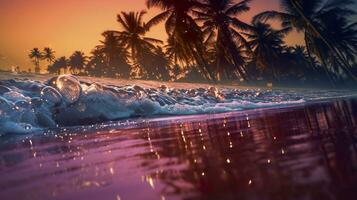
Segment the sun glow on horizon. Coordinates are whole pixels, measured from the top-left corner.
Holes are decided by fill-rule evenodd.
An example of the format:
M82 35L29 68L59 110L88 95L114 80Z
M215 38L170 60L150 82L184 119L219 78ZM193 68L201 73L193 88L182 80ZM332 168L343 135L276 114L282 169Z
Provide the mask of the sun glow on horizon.
M145 4L145 0L135 0L134 4L132 0L105 0L107 1L95 0L90 1L82 0L65 0L59 1L37 0L13 0L9 1L0 1L0 24L3 30L0 31L0 69L8 68L11 66L20 66L22 71L34 66L27 56L31 48L37 47L41 49L45 47L50 47L56 51L56 57L71 55L76 49L84 52L88 55L93 48L97 45L102 38L101 33L106 30L119 30L120 27L116 21L116 15L122 11L138 11L147 9ZM245 21L249 22L252 15L265 10L279 9L278 2L275 0L267 5L265 0L256 0L249 4L251 5L251 11L240 16ZM165 32L164 24L157 25L149 32L148 36L166 41L167 36ZM287 43L301 43L301 37L295 34L291 34L287 39ZM149 9L145 17L145 21L159 13L159 9ZM42 62L41 66L44 68L46 64Z

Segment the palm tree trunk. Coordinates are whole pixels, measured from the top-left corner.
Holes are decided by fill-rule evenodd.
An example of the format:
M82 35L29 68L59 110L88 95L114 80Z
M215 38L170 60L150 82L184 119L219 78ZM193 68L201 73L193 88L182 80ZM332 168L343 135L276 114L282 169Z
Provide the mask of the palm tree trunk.
M307 52L309 60L310 67L314 70L314 66L315 67L312 59L312 55L310 47L308 40L306 30L304 34L304 39Z
M335 88L335 85L333 80L328 70L327 69L327 64L326 62L322 57L321 53L318 48L317 50L318 52L317 51L318 56L322 59L321 60L323 67L324 71L332 86ZM304 41L305 39L305 45L308 53L310 64L311 65L313 66L312 62L311 49L310 50L311 46L309 43L306 31L305 32L305 36Z
M35 60L35 73L40 73L40 67L39 60L37 57Z
M239 52L238 52L236 47L233 41L229 40L231 39L229 31L230 32L227 27L223 26L221 26L222 31L224 40L225 40L225 44L228 45L228 48L231 53L231 56L233 60L234 64L238 71L240 75L244 80L249 81L249 80L245 73L244 72L241 68L241 62L238 60L237 55L239 55Z
M326 74L326 75L328 78L331 84L334 88L336 87L332 78L328 70L327 69L327 64L326 62L322 57L321 53L319 49L317 49L318 56L321 58L321 61L324 66L323 68Z
M273 77L276 79L279 84L280 84L281 80L281 78L279 74L276 66L274 62L273 61L271 65L272 67Z

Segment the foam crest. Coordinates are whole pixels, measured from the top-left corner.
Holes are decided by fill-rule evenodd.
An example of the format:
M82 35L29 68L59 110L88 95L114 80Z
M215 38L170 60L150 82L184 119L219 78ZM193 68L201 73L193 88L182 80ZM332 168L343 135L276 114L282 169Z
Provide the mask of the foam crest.
M282 91L273 91L253 89L245 90L238 89L198 88L181 89L169 88L165 85L149 88L144 88L137 85L122 86L114 84L107 85L82 81L71 75L62 75L43 82L24 80L12 80L0 81L0 133L20 133L25 134L43 128L50 128L64 126L86 125L129 118L171 115L186 115L195 114L218 113L291 104L297 104L312 100L316 97L320 98L341 95L341 93L318 92L314 91L310 92Z

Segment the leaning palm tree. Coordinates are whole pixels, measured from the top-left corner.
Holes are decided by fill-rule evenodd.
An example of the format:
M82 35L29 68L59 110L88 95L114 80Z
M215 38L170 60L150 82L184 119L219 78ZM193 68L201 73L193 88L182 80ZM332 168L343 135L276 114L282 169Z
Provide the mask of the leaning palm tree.
M73 73L80 73L85 67L87 61L87 57L85 56L83 52L79 51L76 51L70 56L69 61L70 68L72 72Z
M253 50L253 59L256 63L257 67L264 71L268 69L272 72L273 77L279 80L280 79L279 74L279 66L278 62L282 54L284 44L283 40L285 36L290 30L290 28L286 28L281 30L275 30L268 24L263 23L259 22L254 22L250 31L250 33L244 33L249 41L248 43Z
M149 21L147 25L151 27L152 26L165 21L165 28L168 35L175 42L171 44L175 45L174 49L179 50L182 58L186 58L189 59L185 62L191 62L191 60L194 60L197 66L206 79L215 80L215 76L213 74L209 69L209 66L206 57L206 48L203 43L203 34L200 28L193 18L191 17L190 13L193 9L201 4L196 0L147 0L147 4L148 8L157 7L163 10L163 11Z
M43 50L43 59L44 59L51 65L55 59L55 51L54 51L49 47L45 47Z
M353 63L357 52L357 23L351 23L347 18L343 17L336 16L332 13L321 16L321 21L325 28L326 32L333 40L343 56L349 63ZM339 70L335 67L344 64L339 62L341 61L334 56L333 57L333 53L321 39L316 38L312 38L310 42L318 44L313 51L318 55L320 54L320 59L326 60L326 63L329 64L334 71Z
M318 40L325 45L336 59L341 63L340 67L355 80L357 79L349 70L350 65L341 52L341 48L338 47L337 42L333 38L331 34L329 34L321 20L322 16L327 15L333 15L337 17L346 17L354 14L354 11L345 7L352 4L355 1L347 0L331 1L319 0L280 0L282 7L282 11L267 11L260 14L255 17L255 21L260 20L264 21L273 18L281 20L283 27L294 27L296 30L304 33L306 46L310 56L313 49L318 49L315 41ZM327 67L323 58L320 61ZM321 52L317 52L315 53L322 54ZM320 54L316 56L322 57Z
M38 48L33 48L30 52L28 56L29 56L29 57L33 62L35 65L35 73L40 73L40 61L42 57L42 54Z
M143 22L143 16L147 13L144 11L139 12L123 12L117 15L117 20L123 30L119 31L113 31L115 30L106 31L105 34L112 34L120 40L124 46L124 48L128 49L130 53L130 58L137 70L143 70L145 66L141 66L143 58L145 57L144 52L148 52L152 51L152 52L156 49L156 45L162 44L162 41L154 38L146 37L146 34L151 27Z
M238 2L238 3L232 0L203 0L198 9L194 9L192 13L197 17L196 20L203 23L203 32L207 34L207 41L214 40L214 44L216 55L215 63L217 72L220 73L230 75L232 70L231 68L222 66L224 63L234 65L240 76L245 79L249 79L244 68L245 63L244 56L240 50L241 45L246 48L244 49L250 50L246 40L240 32L240 30L248 31L252 28L249 25L237 18L238 15L249 10L248 3L252 0L245 0Z

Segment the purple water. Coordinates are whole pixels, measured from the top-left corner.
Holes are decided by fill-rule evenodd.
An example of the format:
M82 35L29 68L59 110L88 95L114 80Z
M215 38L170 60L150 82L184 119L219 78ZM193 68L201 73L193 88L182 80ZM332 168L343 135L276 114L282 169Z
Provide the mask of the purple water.
M14 136L5 135L0 137L0 200L23 199L110 199L114 200L153 199L161 200L176 199L247 199L272 200L339 199L344 200L355 199L357 195L357 132L356 128L357 118L357 100L335 100L329 102L304 105L292 107L243 111L222 114L164 118L115 123L107 123L89 127L61 128L48 130L30 135Z

